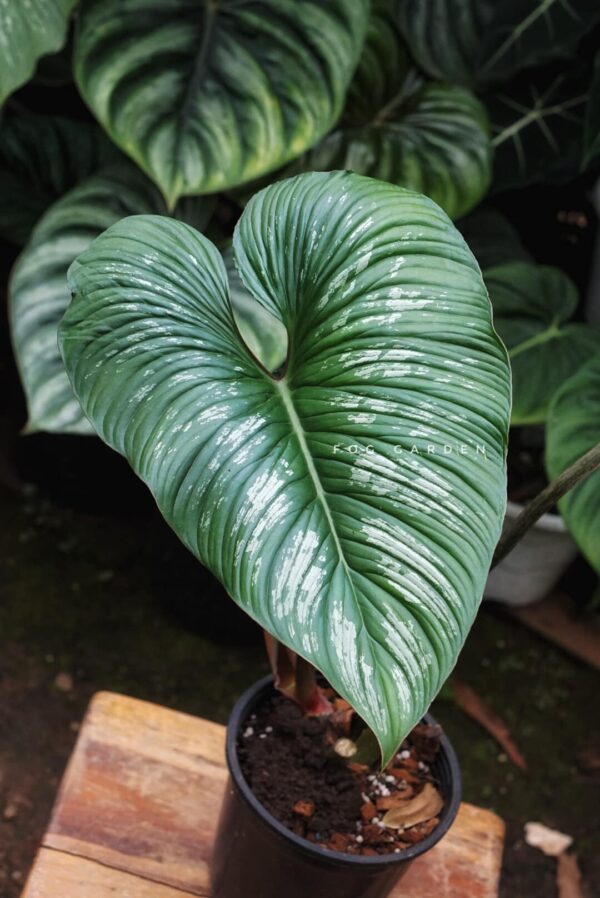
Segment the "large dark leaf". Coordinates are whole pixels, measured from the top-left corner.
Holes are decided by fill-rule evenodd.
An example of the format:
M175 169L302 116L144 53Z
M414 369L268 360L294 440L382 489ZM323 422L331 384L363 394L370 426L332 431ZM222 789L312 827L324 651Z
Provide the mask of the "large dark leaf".
M393 10L393 0L373 0L372 9L365 42L357 69L353 77L348 93L342 123L346 127L365 126L384 111L400 108L423 83L423 77L417 71L395 21Z
M0 5L0 105L15 90L30 79L34 72L38 59L45 54L52 53L60 50L66 40L69 15L78 0L1 0Z
M218 3L188 0L82 0L75 43L75 74L84 98L117 144L159 185L171 206L181 195L214 192L250 181L298 156L328 131L340 114L350 79L356 66L364 38L368 14L368 0L222 0Z
M502 214L492 209L477 209L459 221L457 225L483 271L490 269L507 262L526 262L531 261L531 257L524 247L516 230L513 226Z
M485 99L492 124L492 141L494 149L493 189L501 190L546 180L567 180L575 176L580 168L585 110L589 94L589 73L560 72L537 74L529 77L522 75Z
M598 53L595 60L593 76L588 95L585 117L583 141L583 153L582 166L586 167L600 155L600 53Z
M70 283L74 298L61 327L61 350L77 396L102 438L125 456L151 489L165 517L191 551L216 574L232 597L273 635L314 663L377 733L386 761L424 711L451 669L477 609L504 512L506 443L510 387L506 353L493 329L489 302L476 261L444 213L425 197L349 173L308 174L277 183L253 197L243 214L234 239L235 261L249 294L286 327L290 343L285 375L274 379L251 355L234 325L225 268L216 247L192 229L169 219L143 216L124 220L107 231L71 266Z
M489 184L491 164L491 148L485 111L473 94L460 87L429 83L411 95L406 105L389 105L380 110L372 110L372 119L362 126L346 127L334 132L304 156L294 167L304 170L324 171L341 168L387 181L425 194L434 200L453 218L463 215L483 197Z
M27 240L33 227L45 209L80 182L99 169L115 162L120 154L96 125L74 121L62 117L28 114L5 116L0 125L0 236L19 245Z
M396 13L399 26L415 59L423 70L434 78L465 85L473 83L476 79L478 56L483 32L489 25L492 9L491 0L402 0L396 0Z

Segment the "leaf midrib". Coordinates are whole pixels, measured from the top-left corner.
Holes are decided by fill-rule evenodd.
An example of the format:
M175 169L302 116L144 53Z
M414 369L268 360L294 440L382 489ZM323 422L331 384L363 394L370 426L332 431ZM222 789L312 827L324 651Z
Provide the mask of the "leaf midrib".
M563 336L563 332L560 326L560 321L556 318L550 323L546 329L514 346L513 348L508 350L508 355L511 360L521 354L533 348Z
M357 610L360 615L363 626L364 621L360 604L351 571L346 559L341 542L327 499L326 494L307 443L305 431L294 404L291 392L285 377L272 381L281 399L283 405L288 415L293 432L297 439L319 502L321 503L335 545L339 556L339 560L345 571L354 597Z
M219 6L219 0L205 0L205 16L204 31L200 45L197 52L192 71L179 112L177 120L177 135L176 152L179 157L182 144L182 136L186 129L190 116L190 109L201 83L205 76L210 54L213 34L214 34Z

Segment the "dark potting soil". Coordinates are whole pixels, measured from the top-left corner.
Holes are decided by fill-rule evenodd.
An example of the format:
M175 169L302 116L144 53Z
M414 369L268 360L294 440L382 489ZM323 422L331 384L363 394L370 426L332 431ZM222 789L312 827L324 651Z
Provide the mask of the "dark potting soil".
M305 716L293 701L276 695L264 703L246 721L237 744L242 771L255 796L274 817L296 834L329 849L366 856L397 853L422 840L436 828L443 803L429 768L439 749L441 731L440 727L421 724L414 729L386 769L381 771L377 762L369 766L340 757L333 748L345 732L355 741L362 724L346 703L339 699L335 701L337 713L331 716Z

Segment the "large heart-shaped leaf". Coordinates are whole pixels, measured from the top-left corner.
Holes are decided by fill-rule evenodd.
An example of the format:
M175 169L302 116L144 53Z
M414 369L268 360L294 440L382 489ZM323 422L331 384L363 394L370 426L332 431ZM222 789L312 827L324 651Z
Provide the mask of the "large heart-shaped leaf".
M575 44L600 18L600 8L595 0L485 0L396 0L398 22L417 62L431 76L458 83L469 84L501 81L523 69L569 53Z
M241 340L233 320L224 265L216 247L189 227L164 218L134 217L111 227L72 265L69 278L74 297L60 329L62 353L77 396L103 439L126 457L149 486L164 516L192 552L220 579L231 596L273 635L316 665L377 733L386 760L425 710L452 667L477 609L505 505L505 450L509 411L509 372L505 352L492 327L489 301L475 260L449 219L428 198L349 173L309 174L277 183L253 197L239 221L234 240L235 261L249 293L285 325L290 341L285 375L275 378L257 363Z
M516 425L541 423L545 420L549 403L557 389L593 354L600 350L600 329L586 324L569 322L578 303L577 289L570 279L558 269L524 262L513 262L484 271L484 277L494 309L494 324L509 350L513 379L512 423Z
M75 43L75 75L84 98L116 143L159 185L171 205L182 195L214 192L250 181L280 166L301 153L326 133L340 114L348 85L359 57L368 18L368 0L226 0L206 2L192 0L82 0Z
M68 305L69 299L66 277L70 263L105 229L123 217L136 213L166 213L166 208L160 194L146 178L131 165L127 164L107 172L90 177L50 207L34 230L32 238L17 260L9 283L9 309L12 341L28 407L28 432L41 430L59 433L89 434L94 432L74 395L58 351L57 338L58 325ZM210 212L210 204L205 200L194 200L195 210L188 209L188 203L181 215L201 228Z
M554 397L549 409L546 430L546 467L550 478L555 479L569 466L600 442L600 351L566 381ZM596 471L565 495L559 502L559 508L564 520L582 552L600 575L600 471Z
M381 179L424 193L437 203L453 218L463 215L479 201L487 190L491 173L491 147L485 110L473 94L460 87L429 83L414 93L401 84L397 88L398 99L407 101L386 103L380 110L372 109L370 119L361 126L343 127L335 131L305 155L295 166L304 170L326 171L335 168L342 168ZM352 111L347 109L346 115L351 117Z
M65 44L69 16L77 0L3 0L0 4L0 105L4 102L7 96L27 81L33 74L38 60L42 55L58 51Z
M0 236L20 245L27 240L36 221L49 206L73 187L99 169L115 162L120 154L97 126L84 122L72 121L62 117L20 113L4 117L0 129Z

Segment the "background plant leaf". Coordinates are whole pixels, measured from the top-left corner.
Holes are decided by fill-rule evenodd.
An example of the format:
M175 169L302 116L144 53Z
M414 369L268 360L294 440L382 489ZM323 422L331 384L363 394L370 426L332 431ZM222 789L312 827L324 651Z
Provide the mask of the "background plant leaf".
M393 0L373 0L366 37L357 69L352 79L347 95L343 118L344 127L363 126L370 122L387 106L400 107L423 82L423 77L418 73L396 23L393 8Z
M525 262L531 261L531 257L523 245L517 231L505 216L493 209L482 209L478 208L456 223L483 271L505 263L514 261Z
M577 370L583 362L600 349L600 329L587 324L569 322L578 302L577 289L570 279L559 269L522 262L506 264L484 271L484 278L494 308L494 324L508 349L513 379L512 424L516 425L544 423L551 398L561 384Z
M585 114L583 144L583 152L582 167L587 167L600 153L600 52L596 55L593 76L588 95Z
M493 12L489 27L483 33L479 49L479 76L481 80L503 80L525 68L547 62L558 56L566 57L572 54L576 44L600 19L600 5L594 0L522 0L505 0L493 3Z
M18 244L25 243L39 217L52 203L94 172L116 162L121 155L96 125L55 116L27 113L6 115L0 123L0 237Z
M554 397L549 410L546 428L546 466L549 476L552 480L600 441L600 350L560 387ZM600 471L596 471L579 484L559 501L559 509L569 529L580 549L594 569L600 574L600 479Z
M42 56L60 50L66 41L69 16L78 0L8 0L4 0L0 5L0 105L15 90L32 78L38 59Z
M399 26L416 61L425 72L433 78L464 85L472 85L476 79L478 49L485 29L489 24L492 12L492 3L481 0L396 0L396 15Z
M562 182L576 176L581 164L584 116L589 95L589 72L552 70L531 75L521 74L511 82L485 98L491 122L494 154L493 189L497 191L549 180Z
M506 354L491 325L491 309L479 269L460 235L439 208L425 197L345 172L305 175L277 183L253 197L242 215L234 239L235 261L248 291L287 327L289 351L285 376L275 380L256 364L234 328L224 264L214 245L175 220L143 216L124 220L103 234L70 268L73 299L61 327L61 348L76 394L104 440L125 456L151 489L164 516L192 552L221 580L229 594L275 637L314 663L376 732L386 760L424 712L453 665L477 609L505 506L505 455L510 396ZM430 454L431 443L468 446L467 454ZM395 451L408 443L419 451ZM485 443L486 456L475 453Z
M83 0L79 13L74 56L75 76L85 100L113 139L158 184L171 205L182 195L214 192L245 183L285 164L319 139L338 118L365 37L369 0L331 0L326 4L313 0L253 0L203 4L182 0Z
M465 85L480 85L503 81L526 68L541 64L573 51L573 47L600 19L600 11L596 0L507 0L426 0L398 0L396 7L397 21L417 63L432 77Z
M425 194L434 200L453 218L463 215L481 199L488 187L491 170L491 149L486 112L473 94L460 87L429 83L415 93L410 92L406 104L388 104L380 110L372 109L371 120L362 126L343 128L333 132L295 164L294 169L322 171L344 169L387 181Z
M159 191L132 165L126 164L104 173L92 176L69 192L48 209L33 232L31 239L17 260L9 283L9 312L13 347L28 405L27 431L31 432L41 430L58 433L90 434L94 432L73 393L58 350L57 337L58 325L68 305L69 299L66 277L70 264L103 230L124 216L142 212L165 213L165 206ZM195 200L195 210L186 205L183 214L197 226L201 226L210 212L210 201Z

